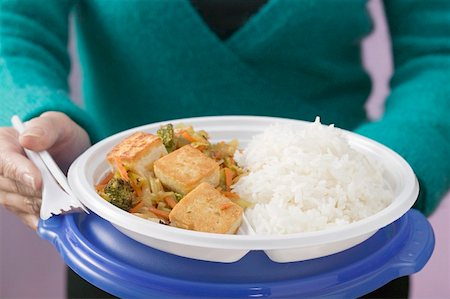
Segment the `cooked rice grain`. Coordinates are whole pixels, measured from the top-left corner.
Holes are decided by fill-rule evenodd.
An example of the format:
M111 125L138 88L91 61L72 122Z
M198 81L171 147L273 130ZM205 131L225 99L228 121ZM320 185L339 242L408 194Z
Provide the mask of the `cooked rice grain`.
M285 124L277 124L269 127L261 134L255 136L242 153L236 153L235 158L239 164L248 170L249 174L241 178L233 188L241 197L254 203L254 207L246 209L246 215L257 234L284 234L314 231L347 224L365 218L378 212L390 204L394 194L383 176L383 169L376 161L351 148L341 130L332 126L321 125L318 117L315 122L307 125L303 129Z

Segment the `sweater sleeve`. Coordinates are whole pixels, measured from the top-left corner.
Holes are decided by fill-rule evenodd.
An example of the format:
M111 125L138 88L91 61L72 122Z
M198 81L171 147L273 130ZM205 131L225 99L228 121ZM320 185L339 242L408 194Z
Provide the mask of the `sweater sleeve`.
M436 208L450 186L450 26L450 1L393 0L385 2L386 14L390 29L393 47L394 65L394 72L391 82L391 92L387 99L385 113L379 121L362 125L356 131L361 134L379 141L396 151L406 159L414 170L419 180L421 187L421 192L414 206L429 216Z
M48 0L44 1L28 0L0 0L0 7L0 126L8 126L12 115L17 114L24 119L29 119L49 110L65 112L88 132L92 141L98 139L99 135L87 113L71 101L69 97L67 81L70 69L70 60L67 49L68 35L68 17L75 0Z

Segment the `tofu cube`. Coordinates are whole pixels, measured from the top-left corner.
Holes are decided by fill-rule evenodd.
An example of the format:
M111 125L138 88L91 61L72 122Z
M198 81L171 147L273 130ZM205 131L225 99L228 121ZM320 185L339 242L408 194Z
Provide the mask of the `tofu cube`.
M171 190L184 195L188 193L203 182L207 182L215 187L219 184L220 176L219 164L213 159L209 157L197 149L189 145L185 145L156 161L154 165L154 169L155 175L165 187Z
M126 170L132 171L141 176L145 177L152 175L154 162L158 159L167 154L167 151L161 140L158 136L152 134L141 132L137 132L123 140L112 149L107 155L107 159L113 170L118 171L116 161L117 159L122 163Z
M173 225L180 228L204 232L228 234L234 234L241 224L243 215L243 208L233 202L218 191L210 183L202 183L180 200L180 201L172 210L169 215L169 219Z

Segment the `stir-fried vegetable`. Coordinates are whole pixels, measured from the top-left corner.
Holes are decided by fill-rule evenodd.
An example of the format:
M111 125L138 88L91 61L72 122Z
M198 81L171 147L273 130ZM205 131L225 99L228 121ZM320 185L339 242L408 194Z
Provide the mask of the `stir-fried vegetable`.
M120 159L116 157L114 160L115 165L122 179L126 181L129 181L128 173L125 167Z
M135 200L135 196L134 191L130 183L120 178L113 177L106 185L103 190L102 194L105 199L114 205L124 210L129 211L132 205Z
M154 175L151 171L148 176L142 177L126 168L120 159L116 159L114 162L116 169L116 173L110 173L96 185L96 190L103 198L116 206L137 216L155 221L157 218L162 223L168 223L168 214L182 198L184 196L178 193L166 190L159 180ZM220 164L220 182L217 188L225 196L237 204L244 208L249 207L250 203L240 198L239 195L231 191L231 187L244 173L243 169L236 163L233 157L238 147L238 142L235 140L228 142L210 143L208 133L202 130L195 131L192 126L178 125L175 127L171 124L161 126L157 133L169 153L188 144L215 160Z
M175 135L174 132L173 126L172 124L168 124L164 126L161 126L159 130L158 129L157 134L161 139L166 149L169 153L176 149Z

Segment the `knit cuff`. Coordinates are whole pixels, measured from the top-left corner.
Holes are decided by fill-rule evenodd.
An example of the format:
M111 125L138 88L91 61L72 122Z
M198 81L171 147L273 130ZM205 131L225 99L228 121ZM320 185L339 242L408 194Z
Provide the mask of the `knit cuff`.
M448 128L439 127L439 125L426 125L414 122L404 122L393 120L363 124L355 132L375 140L387 146L398 153L409 163L418 178L421 189L417 200L414 207L426 215L430 215L434 211L449 188L450 186L450 160L448 156L450 152L450 142L446 137L448 134Z
M10 103L2 108L0 120L2 126L10 126L10 119L14 113L18 115L25 121L38 116L47 111L58 111L66 114L84 129L86 130L92 143L99 141L103 136L96 127L94 122L88 114L88 113L71 101L68 95L65 91L58 91L47 89L40 87L32 87L21 88L1 89L0 93L2 100Z

